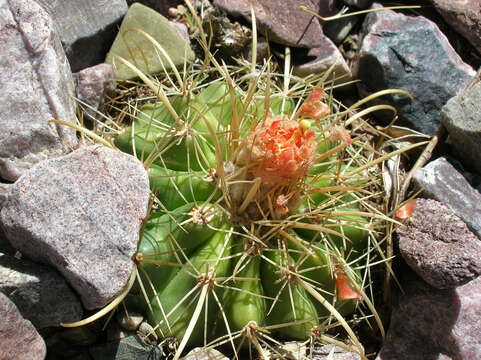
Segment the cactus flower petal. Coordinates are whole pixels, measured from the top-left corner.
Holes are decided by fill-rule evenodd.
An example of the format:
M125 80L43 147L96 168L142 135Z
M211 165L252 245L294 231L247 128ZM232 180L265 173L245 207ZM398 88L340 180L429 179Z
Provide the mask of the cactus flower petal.
M259 177L264 183L271 184L282 184L293 183L305 175L314 162L316 148L315 135L314 131L293 120L288 120L282 117L271 117L256 126L250 133L244 146L243 156L248 153L248 159L241 159L240 163L249 164L250 171L254 177Z
M312 92L300 108L299 112L302 117L306 117L311 118L315 120L319 120L325 116L329 115L330 111L329 106L321 101L321 100L325 95L324 91L319 87L313 87Z
M351 281L347 275L341 270L337 270L335 275L336 275L335 283L337 292L336 292L338 300L343 300L358 299L362 298L362 294L353 289L351 285Z
M409 201L398 209L395 213L395 217L399 219L405 219L411 217L414 211L416 204L416 200L414 199Z

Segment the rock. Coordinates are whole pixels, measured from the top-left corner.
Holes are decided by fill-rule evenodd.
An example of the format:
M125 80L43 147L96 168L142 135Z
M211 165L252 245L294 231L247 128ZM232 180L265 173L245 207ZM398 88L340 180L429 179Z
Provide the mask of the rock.
M61 323L67 323L81 320L83 313L82 307L77 297L72 291L63 278L55 271L49 267L31 262L23 259L18 259L13 256L0 254L0 291L6 294L15 303L19 310L26 319L30 320L37 329L53 326L57 326Z
M3 0L0 9L0 19L2 26L0 33L0 91L2 98L0 105L0 178L13 182L33 164L50 157L64 154L66 147L74 147L77 143L75 131L67 127L49 124L49 120L58 119L72 123L76 121L73 100L74 89L69 65L54 29L52 21L48 15L38 4L31 0Z
M259 33L267 38L271 41L281 44L294 47L313 48L319 47L323 45L322 37L322 30L317 18L299 9L302 4L309 9L317 13L321 10L319 1L314 1L292 0L288 1L280 0L258 0L253 3ZM230 15L236 17L242 17L250 22L250 9L245 2L236 0L214 0L213 4L219 7ZM322 7L329 8L332 1Z
M12 301L4 294L0 292L0 316L2 320L0 323L0 359L19 360L27 359L36 360L41 360L46 358L46 346L44 341L30 321L24 319Z
M5 254L15 254L15 250L7 239L0 225L0 253ZM0 205L0 210L1 208L1 203Z
M141 360L164 359L163 354L162 347L145 344L138 336L132 335L110 343L90 347L89 353L94 360L103 360L107 359L114 360L125 360L130 359Z
M323 37L324 46L317 48L310 49L307 54L308 58L313 59L303 63L303 64L294 66L293 73L298 76L304 77L313 74L324 72L332 68L329 79L335 79L344 82L351 80L352 75L346 62L343 58L341 53L331 41L327 37Z
M119 324L123 329L132 331L137 330L142 322L143 322L144 318L140 313L133 312L119 311L117 314L117 320Z
M470 42L480 55L481 53L481 0L430 0L447 23Z
M360 91L362 95L389 88L402 89L408 91L413 97L412 103L404 95L395 95L383 97L383 103L390 103L397 108L400 120L420 131L430 135L436 132L440 124L439 110L449 99L466 86L475 74L474 70L468 65L464 63L451 46L447 39L433 22L421 16L411 17L389 10L371 12L367 15L363 24L363 31L364 35L357 64L357 75L361 81Z
M423 194L427 197L432 198L443 203L465 222L472 231L481 239L481 194L470 186L466 179L443 157L431 162L423 168L416 171L414 175L414 180L424 190Z
M324 34L332 40L336 44L341 44L360 20L360 16L352 16L343 18L326 22L323 26L323 30Z
M130 6L135 3L139 3L144 5L155 10L165 16L168 16L169 9L177 7L179 5L185 5L184 0L161 0L163 1L155 0L127 0L128 5ZM198 1L194 0L190 2L194 5Z
M366 9L370 7L372 5L373 1L374 0L342 0L342 1L345 5L354 7L358 9Z
M325 345L320 347L315 347L312 354L312 360L361 360L359 353L349 352L337 346L333 345Z
M85 0L81 1L75 0L35 0L43 6L53 19L57 28L68 59L73 72L77 72L83 69L102 63L115 37L120 21L127 11L128 7L125 0Z
M267 358L270 360L298 360L307 358L307 345L303 342L292 341L290 342L281 343L274 347L271 351L269 348L266 352Z
M435 289L420 281L412 281L402 286L405 294L401 296L399 303L393 310L386 341L376 360L405 360L448 359L481 359L481 296L481 277L478 278L462 286L452 290L441 290Z
M225 357L223 354L216 350L211 348L212 349L206 348L195 348L189 352L186 356L181 359L186 360L229 360L229 358Z
M183 66L184 63L193 61L194 55L189 45L178 33L168 20L157 12L145 6L135 2L129 9L125 17L122 22L119 32L106 58L105 62L115 65L117 79L126 80L137 77L136 73L131 70L118 59L116 57L118 56L130 62L146 74L154 74L163 71L162 62L166 70L170 70L171 67L164 56L159 54L159 51L152 42L143 35L134 29L141 30L145 32L155 39L162 47L170 57L175 66Z
M73 75L76 82L76 93L81 107L87 119L92 120L103 120L102 116L97 113L97 111L101 111L106 97L112 94L116 87L115 74L113 66L110 64L101 64L85 69Z
M6 199L6 195L8 192L11 186L11 184L4 183L0 183L0 210L1 208L3 203Z
M409 266L430 285L439 289L453 288L465 284L481 274L481 242L468 228L466 224L445 205L435 200L417 199L416 206L412 215L397 231L399 238L399 249L402 256Z
M9 193L0 214L0 218L7 237L14 247L33 260L48 263L54 267L62 274L81 297L84 305L88 310L104 306L122 290L130 275L133 264L131 258L135 252L141 223L146 215L149 196L149 186L147 173L140 162L132 156L101 146L96 145L82 148L62 157L47 160L38 164L16 182Z
M110 322L107 327L106 330L106 337L107 341L117 341L121 339L125 338L129 336L136 335L135 331L127 330L121 327L118 323L114 322Z
M184 23L176 21L169 21L169 22L174 29L175 29L182 39L188 42L190 41L188 28L187 27Z
M449 132L449 141L459 155L459 159L475 169L481 174L481 164L479 156L481 153L481 113L480 109L481 89L481 69L474 80L463 92L450 99L442 109L441 114L443 124Z

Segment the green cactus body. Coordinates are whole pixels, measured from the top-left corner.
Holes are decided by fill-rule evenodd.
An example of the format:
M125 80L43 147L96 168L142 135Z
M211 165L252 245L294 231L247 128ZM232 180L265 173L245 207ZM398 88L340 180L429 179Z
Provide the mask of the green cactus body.
M190 321L196 304L195 299L196 292L191 291L197 286L201 287L201 275L207 276L224 277L228 275L230 268L230 235L224 231L218 231L194 252L183 268L168 282L167 286L151 299L152 311L150 315L151 322L160 326L157 330L160 336L174 336L178 338L182 338ZM219 313L213 306L207 312L202 314L190 338L190 343L197 344L202 343L205 330L210 336L213 318ZM209 303L214 304L214 300L211 295ZM207 319L206 323L204 328L204 319Z
M236 289L227 291L225 296L226 312L229 321L229 325L233 331L241 331L248 323L252 321L261 326L265 325L266 313L266 306L264 296L264 292L261 280L260 268L261 260L259 256L255 256L250 258L243 268L236 274L236 278L242 279L234 282L231 286Z
M262 263L262 279L266 295L274 299L268 303L269 311L267 321L270 324L291 324L277 329L280 334L289 338L302 339L309 337L311 329L318 325L318 315L315 307L310 297L302 287L294 281L286 281L284 277L289 276L284 271L293 261L289 254L279 250L275 250L265 253L269 260Z
M151 190L157 197L160 202L164 205L167 210L173 210L188 202L196 201L200 202L208 200L215 201L220 197L221 191L216 187L214 176L210 174L206 175L205 173L199 171L195 172L187 171L177 171L171 170L157 164L153 164L148 170Z
M345 315L354 309L359 299L337 301L336 271L353 263L367 251L369 244L371 218L364 216L360 193L368 182L360 172L351 177L347 175L363 164L348 157L349 152L338 145L345 141L346 147L352 145L343 128L337 130L344 138L338 139L329 120L310 117L311 112L291 99L276 94L267 100L260 91L247 101L245 92L235 90L222 82L215 82L185 96L171 96L171 103L178 117L171 114L163 103L143 106L132 126L124 130L114 141L118 147L147 161L151 189L155 196L159 211L147 221L139 246L141 279L150 279L155 291L147 290L149 320L161 337L173 336L181 341L187 333L189 345L203 345L215 336L225 340L234 333L255 338L256 326L284 338L304 340L312 335L312 328L319 325L320 319L333 315L311 289L319 289L319 294ZM192 215L192 210L200 206L209 208L214 213L207 217ZM205 303L197 306L206 290ZM189 326L192 318L197 319L195 327ZM328 150L327 159L318 160ZM315 230L316 226L330 231Z
M139 245L138 252L145 261L141 262L141 275L146 274L154 286L157 292L164 288L180 269L176 264L182 264L185 256L189 256L197 248L218 232L219 228L223 227L225 222L225 215L218 206L211 204L197 206L190 202L178 208L171 213L163 215L159 214L152 216L146 224Z
M207 105L201 102L190 103L182 99L176 98L174 102L182 115L186 110L187 104L192 105L192 121L176 124L174 119L163 103L147 105L142 108L139 116L132 127L127 127L115 140L115 145L123 151L136 154L140 159L147 159L152 153L156 154L155 163L173 170L185 171L209 169L216 167L216 157L209 140L211 137L204 119L212 125L214 130L219 129L216 120L207 110Z

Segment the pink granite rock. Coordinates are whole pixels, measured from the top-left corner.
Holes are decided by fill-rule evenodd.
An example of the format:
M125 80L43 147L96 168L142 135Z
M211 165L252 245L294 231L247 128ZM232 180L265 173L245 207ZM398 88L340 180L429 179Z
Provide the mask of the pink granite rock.
M472 44L479 54L481 54L481 0L430 0L445 20L449 24Z
M48 124L50 120L56 119L71 122L76 122L73 101L74 88L69 65L51 20L47 13L33 0L9 0L0 7L0 17L2 24L0 34L0 90L2 97L0 104L0 177L13 182L32 165L47 158L64 154L68 148L76 147L77 141L74 130L60 125Z
M470 282L453 290L441 290L433 288L423 282L413 280L403 284L404 295L400 297L398 305L393 308L390 325L387 335L386 341L376 359L377 360L415 360L440 359L447 360L451 359L474 360L481 359L481 296L481 276Z
M292 0L288 1L280 0L258 0L253 2L253 5L258 26L259 33L265 36L270 41L294 47L312 48L321 46L322 29L317 18L299 9L302 4L309 9L317 13L321 10L325 12L330 11L332 0L326 5L321 7L322 2L311 0ZM241 16L250 21L250 9L246 1L232 0L214 0L213 4L224 10L229 14L233 16Z
M0 359L11 360L43 360L46 356L46 346L44 341L30 321L24 319L12 301L4 294L0 293L0 323Z
M88 310L104 306L120 292L128 280L133 266L132 257L136 251L141 223L146 215L150 193L147 173L140 162L135 158L122 152L96 145L79 149L67 155L47 160L36 165L12 186L0 214L0 220L6 235L12 245L32 260L47 263L56 268L79 294L84 305Z
M104 63L91 67L87 68L73 75L76 82L76 92L80 108L84 111L84 115L90 120L102 120L103 118L99 115L97 111L102 111L102 107L107 96L111 95L116 88L115 73L113 65Z

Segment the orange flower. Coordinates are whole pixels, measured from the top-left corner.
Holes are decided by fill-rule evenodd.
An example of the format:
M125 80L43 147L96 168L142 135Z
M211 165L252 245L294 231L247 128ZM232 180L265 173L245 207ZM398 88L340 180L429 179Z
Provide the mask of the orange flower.
M301 117L306 117L311 118L315 120L318 120L328 115L329 115L330 111L329 107L324 103L320 101L325 95L323 90L319 87L314 87L311 94L301 106L299 110Z
M351 281L344 271L340 270L336 270L335 275L336 294L338 300L343 300L358 299L362 298L362 294L353 289L351 285Z
M316 148L315 135L314 131L309 129L304 122L301 124L293 120L288 120L282 117L272 117L259 124L254 129L248 136L245 144L237 159L238 165L245 165L249 164L250 171L254 177L260 177L263 182L269 184L293 183L305 175L312 164L314 160Z

